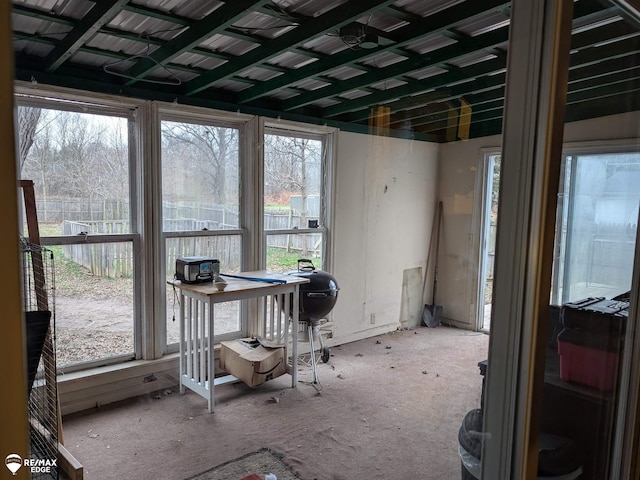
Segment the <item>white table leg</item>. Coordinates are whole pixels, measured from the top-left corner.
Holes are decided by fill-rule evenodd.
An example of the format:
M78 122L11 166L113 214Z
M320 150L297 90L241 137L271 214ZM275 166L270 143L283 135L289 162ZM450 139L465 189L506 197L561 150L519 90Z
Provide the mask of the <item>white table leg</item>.
M185 297L180 288L179 301L179 327L180 331L179 360L179 390L180 394L185 394L185 387L183 381L183 375L185 372L185 361L184 357L185 353Z
M298 364L298 338L299 316L299 286L295 284L295 288L293 294L293 309L292 316L293 320L292 331L292 373L291 371L292 379L292 388L297 388Z
M208 402L208 412L213 414L215 402L214 392L215 394L215 366L214 343L214 304L211 298L209 304L208 321L209 327L207 347L207 360L208 382L209 395ZM202 332L203 336L204 332Z

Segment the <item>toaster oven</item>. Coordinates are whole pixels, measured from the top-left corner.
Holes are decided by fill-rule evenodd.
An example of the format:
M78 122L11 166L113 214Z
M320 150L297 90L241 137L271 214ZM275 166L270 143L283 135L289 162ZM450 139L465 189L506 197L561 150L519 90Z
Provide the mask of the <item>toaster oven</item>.
M219 260L208 257L200 256L193 256L191 257L182 257L176 259L176 265L175 278L184 283L196 283L211 282L219 274L220 264Z

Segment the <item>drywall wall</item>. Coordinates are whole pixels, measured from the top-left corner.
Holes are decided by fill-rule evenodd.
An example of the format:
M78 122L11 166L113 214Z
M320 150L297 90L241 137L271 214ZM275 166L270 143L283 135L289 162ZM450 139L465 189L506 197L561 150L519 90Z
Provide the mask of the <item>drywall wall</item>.
M341 132L339 137L336 167L336 188L333 239L333 272L340 286L339 298L333 313L335 324L334 341L341 343L404 327L419 325L422 307L422 283L425 268L436 194L438 144Z
M478 238L480 225L479 217L480 213L479 207L484 155L493 149L500 152L501 136L484 137L484 138L445 144L440 147L439 166L439 199L443 200L444 212L442 246L438 285L438 290L441 294L438 303L443 305L445 321L453 325L470 329L476 329L476 298L480 249ZM640 113L636 112L571 123L565 126L564 142L568 144L578 142L596 142L601 140L637 139L640 135L636 128L640 118Z

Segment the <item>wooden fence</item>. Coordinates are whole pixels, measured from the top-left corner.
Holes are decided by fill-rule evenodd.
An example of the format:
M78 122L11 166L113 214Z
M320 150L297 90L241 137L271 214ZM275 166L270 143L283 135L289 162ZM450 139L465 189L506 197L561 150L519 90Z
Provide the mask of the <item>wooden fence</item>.
M128 278L133 275L133 246L129 241L99 244L80 244L63 246L63 252L66 257L89 270L93 275L114 278L123 277ZM241 254L241 235L222 235L220 236L202 236L169 238L166 243L166 269L167 273L175 271L175 258L190 256L208 256L219 259L227 271L240 270ZM322 246L322 233L313 234L267 235L267 247L277 248L306 255L320 256ZM77 236L83 234L113 234L129 232L129 221L87 221L83 222L63 221L61 233L65 236ZM165 231L192 231L221 229L222 225L212 220L184 219L165 220L164 225ZM266 213L264 226L268 229L284 229L300 224L300 216L289 214Z
M87 244L64 245L62 249L65 257L86 268L94 275L115 278L121 277L130 278L133 274L133 245L127 241L119 243ZM85 234L106 234L125 233L129 231L129 223L121 221L101 222L82 222L63 221L62 226L62 234L71 236Z

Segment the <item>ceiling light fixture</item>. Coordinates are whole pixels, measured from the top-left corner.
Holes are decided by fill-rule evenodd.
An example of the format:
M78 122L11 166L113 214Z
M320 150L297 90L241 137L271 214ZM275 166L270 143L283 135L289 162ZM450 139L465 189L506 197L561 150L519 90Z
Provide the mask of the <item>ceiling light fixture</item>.
M366 26L358 23L353 23L339 28L339 37L345 44L351 48L356 48L371 49L376 48L379 44L379 39L377 35L367 31Z

